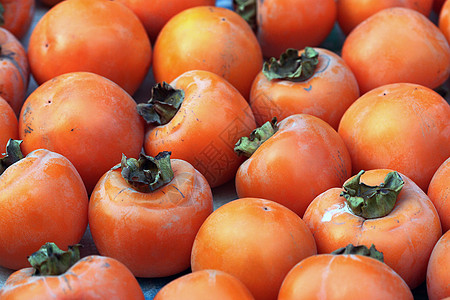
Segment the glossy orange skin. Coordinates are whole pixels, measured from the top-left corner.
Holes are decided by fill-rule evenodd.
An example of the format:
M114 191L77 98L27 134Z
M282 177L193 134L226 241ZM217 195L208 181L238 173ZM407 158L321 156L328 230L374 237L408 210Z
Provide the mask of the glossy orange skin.
M7 102L1 97L0 98L0 153L5 153L6 145L9 139L18 139L18 123L17 118L14 112ZM0 155L1 158L4 155Z
M149 126L146 133L144 145L146 153L152 156L169 149L172 153L171 157L186 160L204 175L212 188L220 185L232 179L243 159L235 154L233 150L235 144L241 136L249 135L256 127L254 117L246 100L225 80L216 74L206 71L194 70L183 74L171 83L173 87L184 90L185 98L179 110L170 122L165 125L157 126Z
M441 30L448 42L450 42L450 2L446 1L443 5L440 11L438 22L439 29Z
M15 272L9 277L0 292L1 299L34 299L38 300L51 299L124 299L144 299L144 295L138 282L131 272L120 262L112 258L94 255L90 255L81 259L63 274L56 276L34 276L34 268L26 268Z
M302 259L317 253L314 239L302 219L292 211L281 205L272 201L254 198L242 198L230 202L220 207L211 214L205 221L198 232L193 246L191 260L191 267L194 272L206 269L214 269L226 272L236 277L244 283L255 298L263 300L276 298L283 279L291 268Z
M312 0L257 0L257 24L258 28L257 35L259 41L265 58L278 57L288 48L302 49L308 46L312 47L317 46L324 41L332 29L337 17L337 8L334 0L324 0L320 1Z
M19 121L19 136L23 141L22 150L27 153L40 148L45 148L63 154L74 164L83 179L89 194L103 174L121 160L122 153L129 157L138 157L142 147L144 136L144 122L137 112L136 103L124 90L111 81L93 73L79 72L61 75L39 86L27 99L22 109Z
M449 274L448 269L450 258L450 231L447 230L439 240L436 244L431 254L428 264L426 281L427 285L427 290L428 296L430 300L437 300L446 298L450 296L450 272Z
M439 168L433 176L429 185L427 193L428 196L433 203L440 217L443 232L447 232L450 228L450 156Z
M305 81L299 82L295 82L287 80L268 80L266 76L261 71L256 77L252 85L250 97L250 105L254 113L257 124L259 126L276 116L280 121L290 115L304 113L310 114L320 118L325 121L337 130L340 119L348 107L360 96L358 84L354 75L344 61L336 54L328 50L319 48L314 48L319 54L319 63L313 76Z
M6 29L14 35L17 39L21 39L27 32L30 27L31 23L35 10L35 0L1 0L0 2L3 6L4 10L3 16L4 20L2 27Z
M342 49L342 57L347 63L355 75L362 94L370 90L383 85L392 83L405 82L420 84L432 88L439 87L450 75L450 47L442 32L426 17L417 11L407 8L396 7L381 11L368 18L350 33L344 42Z
M26 51L18 39L12 34L4 28L0 28L0 94L9 104L13 109L16 114L18 114L25 99L28 86L30 71Z
M176 300L180 299L189 300L207 300L211 299L220 300L253 300L254 298L245 285L237 278L225 272L217 270L201 270L183 276L172 281L163 287L156 295L154 300Z
M346 300L373 299L412 300L413 296L408 286L401 277L385 264L375 259L369 257L357 255L335 255L323 254L306 258L297 264L288 274L284 280L277 300L311 299L339 299Z
M239 168L236 175L236 189L239 197L259 197L277 202L287 207L302 217L310 202L319 194L332 187L342 186L343 182L351 175L351 163L349 154L340 136L328 124L316 117L304 114L290 116L280 122L278 131L258 148Z
M422 190L426 192L430 181L437 169L450 155L450 106L439 94L420 85L402 83L383 86L373 90L360 97L344 114L341 120L338 131L345 143L350 153L354 175L361 170L383 168L394 169L410 177Z
M212 72L224 78L237 88L244 97L248 99L252 82L256 75L260 71L263 61L261 49L255 36L250 27L237 13L225 8L209 6L202 6L188 9L178 14L167 23L161 31L154 46L153 65L153 71L156 82L170 82L183 73L190 70L204 70Z
M343 188L332 188L315 198L306 211L304 216L304 220L315 237L319 253L330 253L335 250L351 243L355 245L365 245L369 248L373 243L379 251L383 253L385 263L401 276L411 289L420 285L425 279L427 264L433 247L442 233L439 218L434 206L425 193L410 179L404 175L400 174L405 183L402 190L398 196L394 209L385 217L372 219L366 219L353 214L346 203L344 197L339 197ZM361 176L361 181L369 185L379 185L391 170L384 169L368 170Z
M432 9L433 0L357 0L337 0L337 20L341 29L345 34L349 34L356 26L374 14L386 8L399 7L406 7L417 11L421 13L426 17L428 17Z
M159 33L165 24L175 15L189 8L197 6L215 6L215 0L173 0L169 1L161 0L118 0L116 1L121 2L131 9L136 14L143 24L152 42L155 41Z
M139 192L126 182L121 175L121 169L110 170L102 177L91 195L89 206L89 220L90 228L94 242L100 254L118 259L128 267L136 277L163 277L176 274L189 268L190 264L190 255L195 236L202 223L213 210L212 192L205 178L187 162L175 159L171 159L174 176L171 182L153 192L147 193Z
M23 159L10 166L0 177L0 209L3 213L0 219L0 265L15 270L29 266L27 257L36 251L48 240L58 244L62 249L67 250L68 245L73 245L80 241L86 229L88 221L88 197L81 178L75 168L68 159L59 154L43 149L39 149L29 154Z
M135 92L148 72L151 62L151 45L143 25L132 11L123 5L115 1L103 0L67 0L52 8L39 20L32 32L29 43L28 54L31 72L39 85L54 77L66 73L80 71L92 72L103 76L115 82L130 94Z

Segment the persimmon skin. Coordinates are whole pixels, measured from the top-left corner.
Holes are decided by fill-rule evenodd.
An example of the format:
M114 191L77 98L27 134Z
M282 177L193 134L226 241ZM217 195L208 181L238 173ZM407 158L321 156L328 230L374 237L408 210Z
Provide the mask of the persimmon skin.
M275 299L277 295L283 279L291 268L299 261L309 256L316 254L315 240L301 218L293 212L280 204L267 200L255 198L242 198L230 202L216 209L204 222L198 232L192 249L191 266L193 272L206 269L214 269L226 272L240 279L247 287L256 299Z
M431 254L430 259L428 263L426 283L427 285L427 291L429 299L432 300L447 299L447 297L450 297L450 275L448 271L449 262L450 258L450 232L448 229L439 240L436 244Z
M159 0L116 0L121 2L131 9L138 17L143 24L146 30L148 35L153 42L156 40L157 36L165 24L173 17L177 14L189 8L197 6L215 6L215 0L173 0L169 1Z
M33 268L25 268L15 272L8 278L0 292L1 299L31 299L42 300L54 298L61 299L124 299L144 299L144 295L138 282L131 272L120 262L112 258L96 255L93 255L82 258L65 273L57 276L35 276Z
M445 1L447 2L444 2L439 14L438 24L439 28L442 32L449 43L450 43L450 1Z
M313 76L306 81L298 82L294 82L287 80L268 80L266 76L260 71L253 82L250 97L250 105L254 114L258 127L270 120L275 116L280 121L289 116L295 114L306 113L321 118L337 130L340 119L348 107L360 96L358 84L352 72L343 60L336 54L328 50L319 48L314 48L319 54L319 62Z
M371 246L373 243L379 251L383 253L385 263L401 276L411 289L420 285L425 279L427 264L433 247L442 233L439 218L434 206L425 193L410 179L404 175L400 174L405 183L402 190L398 196L394 209L385 217L372 219L365 219L352 213L345 202L345 198L340 196L343 188L332 188L315 198L306 211L303 219L309 227L315 238L319 253L329 253L348 244ZM379 185L391 170L384 169L368 170L361 177L361 181L369 185Z
M375 13L384 9L395 7L404 7L416 10L421 13L426 17L428 17L432 9L433 0L380 0L337 0L337 20L342 31L347 35L358 25Z
M39 249L41 245L50 240L56 243L66 250L69 245L77 244L81 239L86 229L88 221L88 197L82 180L75 168L69 160L61 155L45 149L39 149L30 153L23 159L10 166L0 177L0 210L4 213L0 219L0 265L15 270L29 266L27 257Z
M308 46L312 47L317 46L324 41L332 29L337 17L337 8L334 0L324 0L320 1L310 0L257 0L257 36L263 52L264 57L268 58L273 57L279 57L287 48L302 49Z
M170 282L161 289L156 295L154 299L157 300L176 300L180 299L189 300L207 300L211 299L220 300L254 300L254 298L246 286L238 279L236 277L222 271L216 270L202 270L185 275Z
M226 79L248 100L251 86L256 74L260 71L263 61L261 49L257 40L249 25L236 13L226 8L207 6L200 6L185 10L169 20L161 31L155 43L153 58L153 71L156 82L170 82L180 75L191 70L204 70L212 72Z
M35 10L35 0L1 0L0 2L3 6L4 10L3 16L4 20L2 27L6 29L14 35L18 39L20 39L26 34L30 27L31 23Z
M18 139L18 123L17 118L13 110L5 100L0 96L0 149L4 149L0 153L4 153L5 149L6 149L6 145L9 139Z
M362 170L385 168L396 170L410 177L426 193L431 178L438 168L450 155L450 106L439 94L430 89L419 85L404 83L383 86L366 93L354 102L344 114L341 120L338 131L345 143L350 153L354 174Z
M383 85L394 83L405 82L423 85L432 89L437 87L446 81L450 73L450 47L442 32L428 19L420 13L408 8L396 7L383 10L371 16L358 26L347 36L342 48L342 57L347 63L353 72L359 84L361 94Z
M450 158L448 158L438 169L432 178L429 186L427 194L430 199L433 203L440 217L443 233L447 232L450 228Z
M103 174L121 160L122 153L129 157L138 157L142 147L144 136L144 122L137 112L136 103L123 89L111 81L94 73L76 72L58 76L38 87L26 100L22 109L19 121L19 137L23 140L22 149L24 153L28 153L36 149L45 148L62 154L74 164L83 179L89 194Z
M243 158L237 156L233 150L235 144L241 136L249 135L256 126L253 114L247 102L234 87L221 77L208 71L194 70L182 74L171 83L173 87L184 90L185 98L179 110L169 123L159 126L149 126L146 132L144 144L145 151L148 155L155 156L160 152L169 149L172 153L171 157L186 160L204 175L212 188L216 187L232 180Z
M91 196L89 206L89 220L90 228L94 242L100 254L117 259L126 265L136 277L163 277L176 274L189 268L190 264L190 255L195 236L202 223L213 210L212 192L205 178L187 162L175 159L171 159L174 176L171 182L151 193L145 193L139 192L126 182L120 173L122 169L110 170L100 179Z
M237 193L240 198L247 197L259 197L277 202L291 209L301 217L312 200L319 194L332 187L341 186L346 179L351 175L351 162L349 154L340 136L324 121L316 117L304 114L290 116L279 123L279 128L277 132L260 146L238 169L235 180Z
M3 28L0 28L0 91L1 95L9 104L13 109L16 114L18 114L25 99L29 81L29 76L30 72L27 55L25 49L17 38L7 30Z
M151 45L143 25L130 9L115 1L103 0L66 0L48 10L35 26L30 37L28 52L28 56L32 74L39 85L61 74L73 72L92 72L108 78L118 84L131 95L137 90L147 73L151 63Z
M286 276L280 289L277 300L312 299L343 299L341 300L373 299L412 300L413 296L408 286L401 277L385 264L373 258L357 255L336 255L322 254L306 258L297 264Z

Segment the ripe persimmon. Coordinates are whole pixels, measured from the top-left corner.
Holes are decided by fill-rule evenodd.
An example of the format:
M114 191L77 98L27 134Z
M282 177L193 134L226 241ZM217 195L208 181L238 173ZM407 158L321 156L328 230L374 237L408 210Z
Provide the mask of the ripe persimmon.
M6 145L9 139L18 139L18 121L16 116L13 110L7 102L0 96L0 149L6 149ZM2 150L0 152L3 153Z
M383 253L385 263L401 276L411 289L416 288L425 280L427 265L432 250L442 233L438 214L433 204L424 192L408 177L395 171L383 169L374 169L366 172L362 171L345 182L343 188L333 188L328 190L315 198L307 209L303 218L313 234L317 243L318 253L330 253L336 249L350 244L367 246L376 245L377 250Z
M353 30L345 39L342 49L342 57L350 67L356 77L362 94L377 87L387 84L405 82L419 84L431 88L436 88L446 81L450 73L450 47L445 37L438 27L422 14L409 8L397 7L382 10L371 16Z
M61 74L80 71L96 73L113 81L119 85L131 95L136 91L148 72L151 62L151 45L144 27L135 14L128 8L117 1L101 0L66 0L48 10L37 23L32 32L29 41L28 56L32 74L39 85Z
M359 96L359 87L354 75L343 59L336 54L326 49L306 47L306 50L298 51L290 48L276 61L274 57L263 65L263 70L258 73L252 85L250 97L250 105L255 117L258 127L275 117L280 121L289 116L295 114L306 113L321 118L337 130L340 119L346 110Z
M25 35L29 29L34 15L35 9L35 0L0 0L0 26L6 29L14 35L17 39L21 39Z
M183 11L168 21L161 31L155 43L153 58L153 71L156 82L170 82L180 75L191 70L204 70L212 72L222 77L231 83L244 97L248 99L252 82L262 66L263 60L260 46L254 34L248 24L236 13L226 8L209 6L198 6Z
M400 83L381 86L365 94L353 103L344 114L341 120L338 131L345 143L350 153L354 175L360 170L384 168L393 169L406 175L414 181L426 193L431 178L438 168L450 155L450 105L436 92L426 87L415 84Z
M449 43L450 43L450 1L446 1L443 5L440 11L438 22L439 29L440 29L446 38Z
M443 232L447 232L450 228L450 157L445 161L444 161L433 176L429 185L428 189L427 194L434 205L439 215L442 227Z
M204 222L197 233L192 250L191 267L194 272L207 269L221 270L235 276L245 284L255 298L263 300L276 298L283 279L291 268L301 260L317 253L314 238L302 219L296 214L284 206L272 201L255 198L241 198L225 204L214 211Z
M19 122L19 136L24 142L22 148L26 154L38 148L45 148L63 155L73 163L82 177L89 194L101 176L121 159L122 154L133 157L137 157L141 150L144 138L144 122L137 112L136 103L120 86L102 76L93 73L83 72L75 72L61 75L50 80L40 86L30 94L23 106Z
M428 264L427 272L427 276L426 280L428 296L430 300L438 300L450 297L450 274L449 270L450 260L450 230L447 230L435 245L430 257Z

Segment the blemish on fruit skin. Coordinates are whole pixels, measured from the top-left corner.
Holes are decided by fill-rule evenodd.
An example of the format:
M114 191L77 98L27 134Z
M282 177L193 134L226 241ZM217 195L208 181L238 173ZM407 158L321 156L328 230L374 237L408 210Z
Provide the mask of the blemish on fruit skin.
M312 85L311 85L307 88L303 88L304 90L309 92L310 91L312 90Z

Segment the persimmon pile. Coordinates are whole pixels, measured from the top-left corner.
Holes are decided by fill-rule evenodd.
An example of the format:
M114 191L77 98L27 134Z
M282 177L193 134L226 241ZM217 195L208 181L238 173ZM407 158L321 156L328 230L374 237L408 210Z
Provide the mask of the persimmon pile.
M326 299L450 299L450 0L111 0L0 0L0 279L0 299L150 299L167 300L247 299L252 300Z

